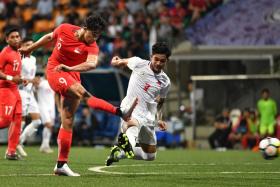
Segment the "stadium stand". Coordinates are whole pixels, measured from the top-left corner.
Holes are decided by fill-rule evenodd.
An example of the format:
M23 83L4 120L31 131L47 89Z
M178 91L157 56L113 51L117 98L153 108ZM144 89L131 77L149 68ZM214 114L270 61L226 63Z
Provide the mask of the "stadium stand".
M219 45L228 45L232 46L237 45L254 45L258 46L265 45L280 45L280 40L278 34L280 30L279 21L279 12L274 10L275 8L280 6L280 2L276 0L272 0L268 2L264 1L244 0L243 1L237 0L233 0L222 7L219 7L211 12L203 19L197 22L194 26L187 29L186 31L188 39L194 44Z

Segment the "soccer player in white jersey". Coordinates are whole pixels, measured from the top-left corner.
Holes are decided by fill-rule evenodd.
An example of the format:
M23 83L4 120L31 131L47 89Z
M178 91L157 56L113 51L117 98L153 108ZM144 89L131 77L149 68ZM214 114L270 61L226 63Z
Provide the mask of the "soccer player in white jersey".
M166 130L166 122L162 121L161 109L168 92L170 85L170 78L162 71L168 61L171 52L166 43L157 43L152 46L152 53L150 61L142 59L138 57L134 57L126 59L121 59L118 57L113 57L111 64L117 67L127 67L133 71L130 78L126 97L122 100L122 105L124 105L136 96L139 100L138 104L135 108L129 121L122 121L122 132L119 136L118 141L118 145L113 147L110 155L106 161L107 166L124 158L132 158L140 160L154 160L156 157L156 144L155 127L157 126L161 130Z
M39 109L37 102L34 96L33 89L33 84L39 79L35 78L36 71L36 58L30 54L25 56L22 59L22 67L21 76L28 80L29 83L25 86L20 87L20 95L22 99L22 110L23 114L22 121L22 128L25 124L25 117L29 114L32 120L30 124L28 124L21 134L20 137L19 145L17 146L17 150L21 156L27 156L27 154L24 150L23 148L23 144L27 139L29 137L33 135L36 131L38 127L41 123ZM21 45L26 47L29 46L33 44L33 40L29 38L24 38Z
M36 85L37 91L37 96L40 113L42 122L44 126L43 132L42 135L42 142L40 147L40 151L43 153L52 153L53 151L50 147L50 141L52 133L52 128L54 124L55 118L55 93L51 88L46 78L42 77L40 80L40 82L37 87ZM46 72L44 76L47 76Z

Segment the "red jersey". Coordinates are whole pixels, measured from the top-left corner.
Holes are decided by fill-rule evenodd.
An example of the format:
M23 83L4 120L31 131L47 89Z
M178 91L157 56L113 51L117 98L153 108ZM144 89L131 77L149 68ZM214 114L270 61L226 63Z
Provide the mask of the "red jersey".
M20 75L21 73L21 67L22 65L21 60L21 56L19 52L13 49L9 46L7 46L1 51L0 56L0 70L7 75L13 76ZM2 80L1 78L0 83L0 88L17 88L17 84L11 81L7 80Z
M64 64L68 66L74 66L82 63L87 61L86 60L89 53L90 54L98 55L99 49L95 41L94 43L93 43L89 45L85 44L85 43L78 40L75 35L75 31L79 30L81 28L79 27L74 25L68 24L61 24L60 26L55 29L53 33L53 37L56 41L55 47L49 60L48 64L50 68L54 68L56 66L60 64Z

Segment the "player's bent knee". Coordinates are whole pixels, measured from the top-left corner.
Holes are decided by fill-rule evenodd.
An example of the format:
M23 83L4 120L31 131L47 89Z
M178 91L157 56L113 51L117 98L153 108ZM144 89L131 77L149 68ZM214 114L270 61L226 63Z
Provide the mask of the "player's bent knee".
M41 125L41 120L39 119L35 119L37 120L32 120L32 123L35 125L33 126L39 127L37 126Z
M156 146L154 145L140 144L142 149L145 153L156 153Z
M156 152L154 153L146 153L147 155L147 159L145 160L149 161L152 161L156 159Z

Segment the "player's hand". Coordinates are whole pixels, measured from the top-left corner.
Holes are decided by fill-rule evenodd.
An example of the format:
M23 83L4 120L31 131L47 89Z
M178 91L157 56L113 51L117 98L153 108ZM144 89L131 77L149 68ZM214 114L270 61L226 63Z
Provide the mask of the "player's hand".
M166 131L167 129L167 123L161 120L158 120L158 126L161 131Z
M15 76L13 76L13 80L12 80L14 83L19 84L23 83L23 78L22 80L21 76L17 75Z
M114 56L111 61L111 65L114 66L120 66L121 64L121 58L117 56Z
M32 82L35 87L38 87L40 83L40 81L41 81L39 76L36 76L32 81Z
M118 66L120 58L121 57L115 56L114 56L111 61L111 65L114 66Z
M28 47L22 47L17 50L22 54L22 55L27 56L31 54L32 50Z
M71 67L67 66L63 64L61 64L57 66L56 65L55 70L59 72L62 71L68 72L71 71Z
M30 80L24 79L22 81L23 86L27 86L28 84L28 83L32 82Z

